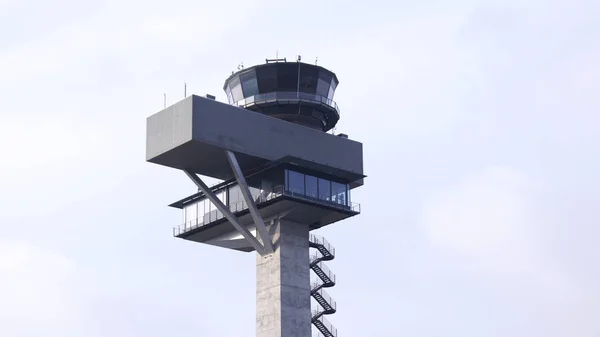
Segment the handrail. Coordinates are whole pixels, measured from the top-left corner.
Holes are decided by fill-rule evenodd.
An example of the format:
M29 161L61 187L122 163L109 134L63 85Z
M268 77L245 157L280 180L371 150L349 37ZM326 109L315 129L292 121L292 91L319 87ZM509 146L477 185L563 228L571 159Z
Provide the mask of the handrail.
M332 246L324 237L316 235L317 234L310 233L309 240L311 242L315 244L324 246L326 250L330 252L331 255L335 255L335 247Z
M337 329L322 315L316 320L321 322L333 336L337 336ZM313 317L320 314L323 311L316 310L314 310L312 311Z
M336 277L323 262L324 259L329 260L333 259L335 255L335 249L324 237L309 233L309 239L312 248L318 249L310 258L310 268L318 275L318 280L313 281L310 286L311 288L311 296L316 300L322 310L316 309L312 311L312 322L321 333L326 333L325 336L337 336L337 330L323 315L334 314L337 310L337 304L325 290L324 288L334 286L336 281Z
M360 213L361 206L357 203L350 202L350 206L320 198L315 198L299 193L285 190L283 185L279 185L272 188L271 192L266 195L261 194L255 198L255 202L258 204L269 201L284 195L328 205L346 210L351 210ZM215 209L198 217L173 228L173 235L178 236L218 220L224 218L223 214ZM249 208L245 200L241 200L228 206L231 212L234 213L240 212ZM333 254L335 253L335 249L323 238L323 245Z
M275 92L263 93L246 97L232 103L232 105L240 107L247 107L252 105L273 102L286 102L284 101L292 102L305 101L315 103L324 104L335 109L339 117L340 112L339 107L336 102L322 95L315 94L296 91L277 91Z
M323 288L322 288L315 292L316 293L317 293L324 298L327 303L335 310L337 309L336 302Z
M336 281L336 275L327 267L325 263L321 262L317 262L319 263L313 264L320 269L321 269L325 276L329 278L331 281L335 283Z

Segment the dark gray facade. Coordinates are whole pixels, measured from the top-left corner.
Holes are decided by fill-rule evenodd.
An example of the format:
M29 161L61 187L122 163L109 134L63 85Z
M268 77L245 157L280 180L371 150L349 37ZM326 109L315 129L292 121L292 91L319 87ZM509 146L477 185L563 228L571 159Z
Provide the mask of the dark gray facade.
M146 161L178 169L188 169L196 173L220 179L229 179L233 177L223 150L235 151L243 171L249 171L267 163L286 157L293 157L305 161L319 171L336 175L353 183L359 183L363 177L362 144L356 141L326 133L279 119L198 96L193 95L147 118Z

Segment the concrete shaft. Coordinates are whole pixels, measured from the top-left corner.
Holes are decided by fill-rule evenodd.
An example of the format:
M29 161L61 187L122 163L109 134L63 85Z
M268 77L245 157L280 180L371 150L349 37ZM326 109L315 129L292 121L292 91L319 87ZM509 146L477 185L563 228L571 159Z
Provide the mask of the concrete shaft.
M282 220L272 225L270 231L276 249L273 254L263 256L257 255L257 286L256 299L257 303L256 316L256 337L311 337L311 331L309 246L309 226Z

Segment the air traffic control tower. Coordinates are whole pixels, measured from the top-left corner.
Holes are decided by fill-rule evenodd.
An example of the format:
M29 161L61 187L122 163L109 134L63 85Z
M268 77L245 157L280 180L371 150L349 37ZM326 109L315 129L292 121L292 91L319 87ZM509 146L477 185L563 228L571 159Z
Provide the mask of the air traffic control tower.
M269 60L264 64L244 69L231 75L225 82L224 88L229 104L218 102L211 96L203 97L192 95L147 118L146 161L183 171L198 188L198 192L169 205L183 211L183 223L174 228L174 237L244 252L256 251L256 337L310 337L313 325L318 336L337 337L337 331L325 316L336 312L336 303L325 289L335 285L337 279L324 263L334 258L335 250L325 239L314 234L314 230L340 221L360 213L360 206L351 200L351 190L364 184L362 144L343 134L328 133L340 119L340 111L333 98L339 80L334 73L320 66L282 60ZM216 178L223 182L209 188L199 175Z

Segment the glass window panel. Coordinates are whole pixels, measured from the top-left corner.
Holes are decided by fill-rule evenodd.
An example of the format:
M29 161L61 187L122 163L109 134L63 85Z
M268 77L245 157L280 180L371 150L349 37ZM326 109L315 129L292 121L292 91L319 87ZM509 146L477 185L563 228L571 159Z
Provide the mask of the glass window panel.
M327 97L328 99L333 100L335 89L336 91L337 84L335 80L336 79L332 79L331 86L330 85L329 91Z
M203 207L202 220L204 223L208 223L209 221L209 216L211 205L211 204L210 200L206 199L204 199L203 202Z
M273 183L269 180L265 179L263 179L260 181L261 187L261 193L263 196L267 196L271 192L273 187Z
M249 186L250 194L251 194L254 201L257 202L258 202L260 197L262 193L262 191L261 189Z
M279 63L275 68L277 68L277 77L278 85L277 90L282 92L287 91L297 91L298 83L298 63Z
M325 200L329 201L331 197L331 182L328 180L323 179L319 178L318 181L319 195L319 199Z
M315 67L307 65L301 65L299 62L300 72L299 90L306 93L315 94L318 80L319 76L319 69Z
M305 195L311 198L319 199L318 198L318 179L315 177L306 174L305 178L306 186L305 191Z
M332 201L333 201L339 204L346 205L347 200L346 195L346 185L344 184L339 183L335 182L332 182Z
M241 86L239 77L235 76L231 81L230 84L232 96L233 101L236 102L244 98Z
M235 185L230 187L229 188L229 198L228 198L230 210L234 212L236 212L242 210L242 204L243 198L239 185Z
M258 87L258 83L256 78L256 74L254 70L251 71L240 75L241 84L242 84L243 93L244 97L247 97L257 95L259 92Z
M226 90L226 96L227 94L228 101L230 104L234 102L233 101L230 87L228 86L230 85L227 85Z
M319 79L318 82L316 94L321 96L324 97L328 97L330 88L330 84L326 82L321 79Z
M304 175L300 173L293 171L289 171L289 191L296 194L304 194Z
M197 204L195 203L193 204L187 205L185 208L185 214L186 226L190 226L191 222L195 224L195 222L198 216L197 213Z
M226 204L226 192L225 190L221 190L221 191L215 193L218 199L225 204ZM214 211L215 211L215 215L214 219L210 219L214 221L215 220L222 217L222 213L218 210L217 206L213 204L212 206Z
M316 94L324 97L328 97L331 85L330 86L332 79L332 75L329 73L323 70L321 70L319 74L319 78L318 80Z
M258 82L259 92L262 93L274 92L278 90L278 81L277 68L273 66L266 66L260 67L255 68L256 73Z

